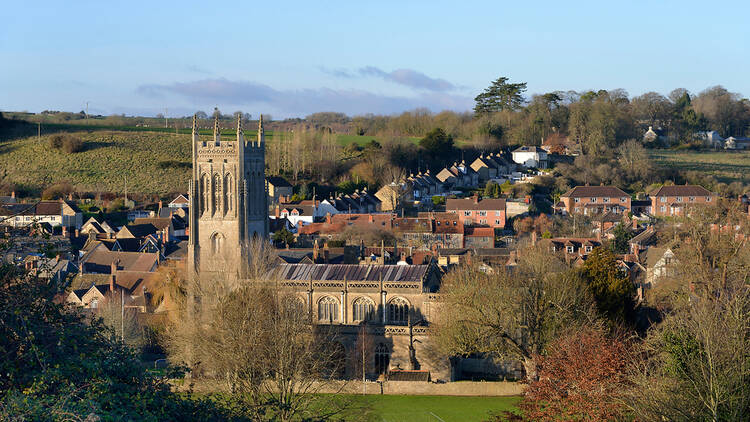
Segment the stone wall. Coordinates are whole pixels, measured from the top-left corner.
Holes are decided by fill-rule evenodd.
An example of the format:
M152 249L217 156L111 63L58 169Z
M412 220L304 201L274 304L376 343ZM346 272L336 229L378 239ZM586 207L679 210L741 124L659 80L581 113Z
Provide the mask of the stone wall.
M516 382L481 382L465 381L441 383L408 381L388 381L381 383L368 380L364 385L365 394L410 395L465 396L513 396L523 394L524 385ZM349 381L344 384L332 384L321 388L320 393L363 394L363 383L359 381Z

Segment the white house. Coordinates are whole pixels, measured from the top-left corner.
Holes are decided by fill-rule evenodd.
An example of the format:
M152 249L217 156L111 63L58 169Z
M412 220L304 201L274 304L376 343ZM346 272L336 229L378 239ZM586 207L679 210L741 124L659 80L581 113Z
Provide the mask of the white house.
M547 152L540 148L535 146L522 146L512 152L512 157L514 162L522 165L527 168L538 168L543 169L547 168L548 159L547 156Z
M743 150L750 149L750 138L746 138L742 137L738 138L730 136L730 137L726 139L724 148L730 150Z

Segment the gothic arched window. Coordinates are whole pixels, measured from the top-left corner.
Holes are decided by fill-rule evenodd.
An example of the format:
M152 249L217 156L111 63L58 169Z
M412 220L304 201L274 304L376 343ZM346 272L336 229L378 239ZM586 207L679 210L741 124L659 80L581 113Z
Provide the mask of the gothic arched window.
M339 310L339 306L338 301L334 298L330 296L325 296L319 300L318 305L318 320L321 322L327 322L332 323L338 321L339 316L338 312Z
M409 315L409 303L403 298L398 297L391 300L388 304L388 323L395 325L405 325L408 323Z
M215 214L220 211L221 199L219 194L221 186L221 176L218 174L214 174L213 179L211 194L213 210L212 214Z
M233 210L233 203L234 199L233 194L232 177L230 174L226 174L224 178L223 190L224 206L224 211L225 215L230 214Z
M200 200L199 208L200 210L199 215L203 215L206 212L208 204L209 184L208 176L205 173L201 175L199 190L200 190L199 195L199 202Z
M368 298L364 297L361 297L356 299L353 303L352 308L352 313L353 321L368 321L373 319L375 307L374 306L374 302Z
M386 373L389 367L390 353L387 346L382 343L380 343L376 346L374 355L375 359L375 365L376 373L381 374Z
M212 254L216 257L216 256L220 256L223 252L224 236L220 233L215 233L210 237L211 250Z

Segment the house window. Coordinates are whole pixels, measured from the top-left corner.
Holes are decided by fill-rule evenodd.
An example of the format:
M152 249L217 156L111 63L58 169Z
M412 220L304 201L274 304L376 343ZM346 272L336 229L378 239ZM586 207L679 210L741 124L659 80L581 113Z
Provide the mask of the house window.
M566 246L566 249L567 253L574 253L574 247L572 246Z
M496 212L495 210L495 216L501 216L501 211L497 210Z
M354 321L368 321L373 319L374 313L374 305L372 301L364 297L360 297L353 302L352 315Z
M330 296L324 296L318 303L318 317L319 321L324 322L333 322L338 320L338 301L334 298Z
M626 197L622 197L620 200L622 201L620 202L626 202L627 200L627 198Z
M478 212L479 216L486 216L487 212L486 214L486 211L480 211Z
M667 198L665 197L661 197L660 200L660 202L665 203L667 200Z
M495 224L498 225L502 224L501 223L501 221L499 220L495 220Z
M711 202L711 197L709 196L706 197L706 202Z
M666 208L665 206L661 206L660 209L661 212L666 212Z
M408 302L404 299L397 297L392 300L388 305L388 323L395 325L405 325L408 323L409 313L409 306Z
M602 199L603 203L607 203L609 202L609 198L606 197Z
M695 200L695 198L696 197L693 196L689 197L689 201L692 202L696 201Z
M472 211L464 211L464 215L466 216L470 216L472 215Z
M581 202L580 201L580 198L574 198L574 202L577 203Z
M90 308L95 309L99 308L98 307L98 299L96 298L90 302Z
M588 245L589 246L585 246L585 252L588 253L592 252L592 246Z
M593 198L591 198L590 201L591 203L595 203L597 202L597 198L595 197Z
M479 219L479 224L485 225L487 224L487 220L485 219L481 219L480 221Z
M375 369L378 374L385 374L389 368L389 364L390 354L386 345L382 343L380 343L376 346L374 355L375 359Z
M677 197L676 200L678 202L682 202L683 200L683 198L681 197Z

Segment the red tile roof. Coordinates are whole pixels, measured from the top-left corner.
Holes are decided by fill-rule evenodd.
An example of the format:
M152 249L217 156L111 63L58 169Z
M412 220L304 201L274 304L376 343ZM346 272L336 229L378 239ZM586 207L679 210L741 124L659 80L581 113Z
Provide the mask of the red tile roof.
M561 196L565 197L628 197L629 195L617 187L611 186L576 186Z
M446 210L500 210L504 211L506 208L506 203L505 199L482 199L475 201L475 198L455 199L448 198L446 202Z

